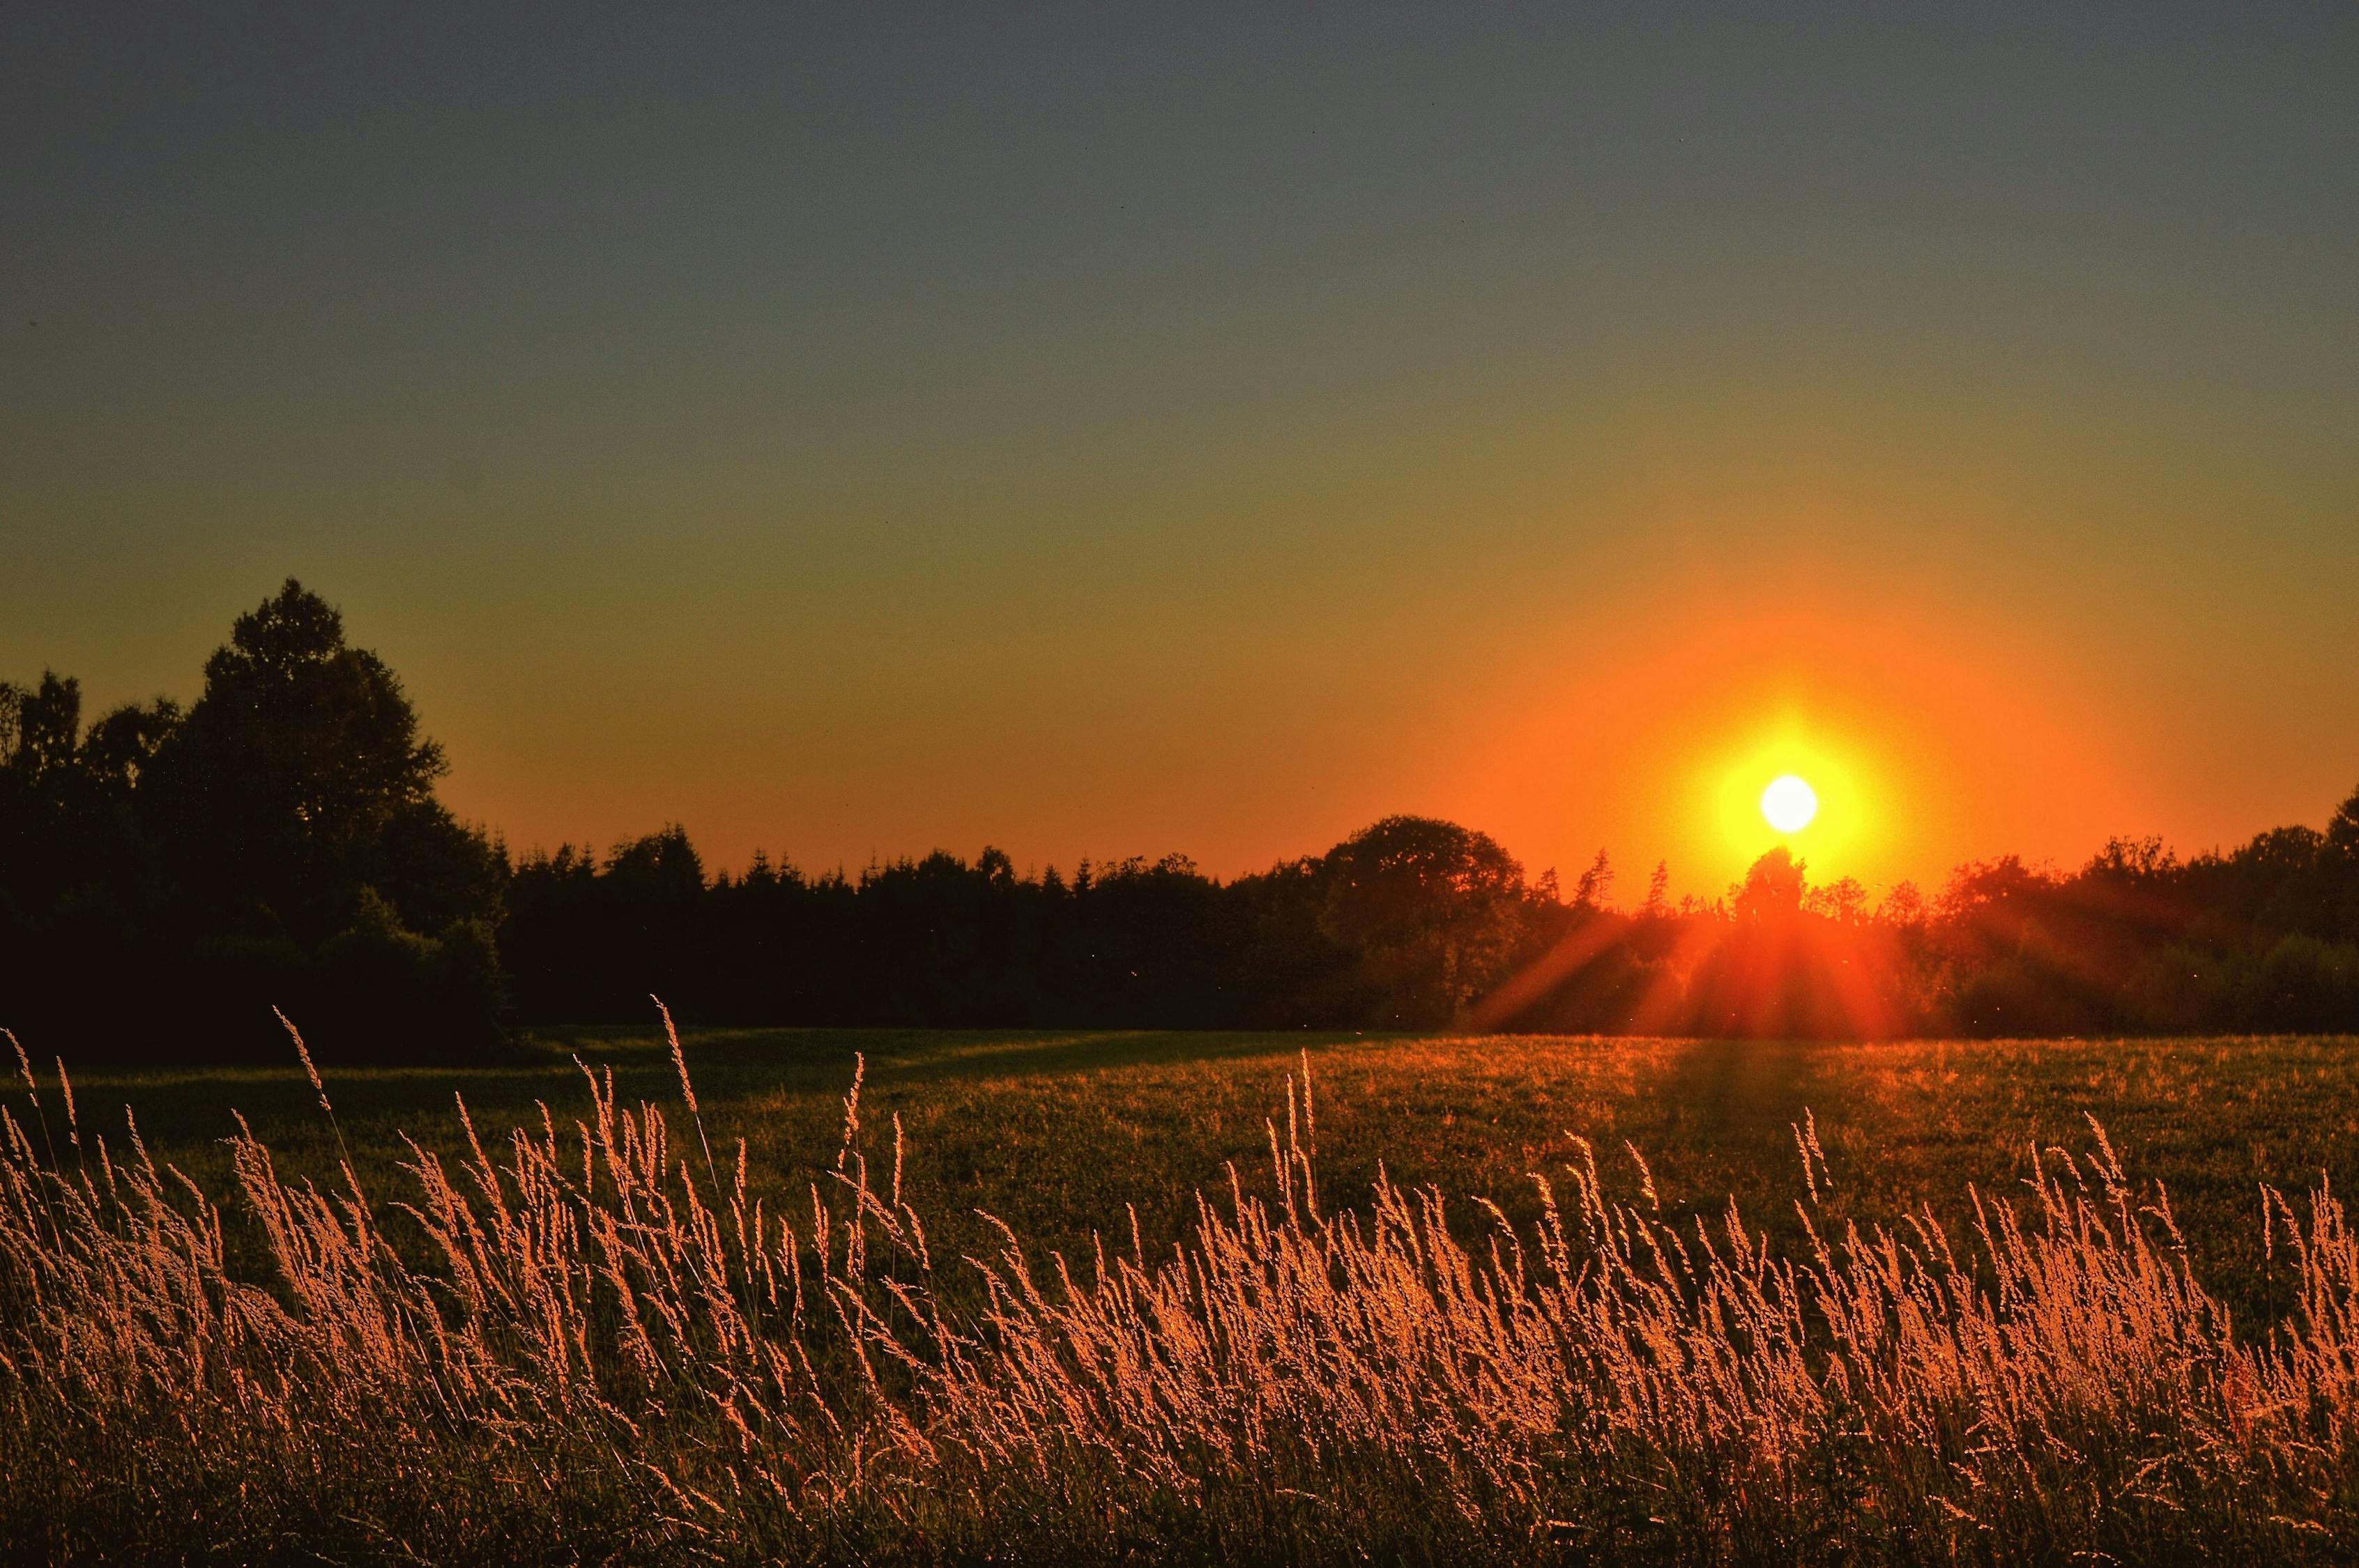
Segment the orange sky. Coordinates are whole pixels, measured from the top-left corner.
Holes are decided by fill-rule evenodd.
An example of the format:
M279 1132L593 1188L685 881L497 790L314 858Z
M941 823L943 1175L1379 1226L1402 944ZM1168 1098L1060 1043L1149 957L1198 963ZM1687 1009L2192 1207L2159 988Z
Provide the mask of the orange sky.
M1452 785L1466 792L1468 818L1493 822L1509 840L1566 843L1562 824L1596 825L1598 846L1617 853L1618 897L1639 897L1654 855L1670 866L1675 889L1709 892L1737 879L1756 856L1781 843L1807 860L1815 881L1850 875L1878 890L1906 879L1934 885L1949 866L2006 847L2033 855L2073 858L2111 833L2154 821L2158 805L2125 762L2125 725L2107 720L2084 676L1951 607L1920 603L1807 602L1771 606L1684 597L1678 612L1658 605L1620 617L1614 647L1566 656L1516 713L1506 715ZM1804 778L1819 798L1816 818L1791 836L1769 827L1759 807L1764 785L1786 773ZM1582 860L1560 855L1567 880Z
M1605 846L1632 900L1662 858L1679 892L1719 892L1769 839L1747 804L1774 771L1811 775L1824 810L1795 846L1818 875L1936 882L1957 860L2013 850L2073 863L2117 831L2202 849L2325 814L2359 782L2359 292L2358 23L2191 7L2113 19L2004 5L1973 14L1417 14L1349 28L1271 12L983 18L920 8L889 27L795 11L658 16L586 30L478 8L330 21L299 34L207 8L126 34L71 10L14 16L0 52L0 118L42 156L0 172L0 679L77 673L94 704L194 689L203 654L290 571L328 595L404 676L453 763L446 797L522 849L685 825L717 866L766 849L811 869L995 842L1028 865L1180 850L1224 875L1319 849L1388 811L1450 815L1569 879Z

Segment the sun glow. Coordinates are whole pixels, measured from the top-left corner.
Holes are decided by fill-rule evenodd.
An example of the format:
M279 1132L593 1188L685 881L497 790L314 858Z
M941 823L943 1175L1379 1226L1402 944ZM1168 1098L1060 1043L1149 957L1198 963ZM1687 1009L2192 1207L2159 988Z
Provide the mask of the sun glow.
M1817 794L1804 779L1788 773L1773 780L1763 792L1759 804L1763 817L1782 834L1795 834L1808 827L1818 813L1819 804Z
M2072 651L2033 643L2011 622L1973 619L1922 595L1878 594L1863 582L1839 602L1798 590L1773 611L1744 597L1650 604L1545 649L1467 719L1469 732L1429 792L1460 820L1491 823L1534 864L1585 865L1601 847L1611 850L1625 900L1658 861L1665 863L1671 896L1721 897L1761 855L1780 848L1807 861L1813 886L1853 876L1876 894L1905 880L1935 889L1953 866L2000 846L2026 846L2040 856L2084 854L2119 814L2146 808L2140 780L2117 755L2106 712L2090 692L2060 680ZM1765 785L1788 774L1806 782L1819 807L1799 833L1783 832L1764 812Z
M1807 712L1797 706L1777 711L1701 771L1703 820L1714 825L1735 875L1762 853L1781 847L1808 856L1811 881L1821 881L1873 867L1888 849L1888 818L1895 784L1879 750L1859 738L1861 718L1825 711Z

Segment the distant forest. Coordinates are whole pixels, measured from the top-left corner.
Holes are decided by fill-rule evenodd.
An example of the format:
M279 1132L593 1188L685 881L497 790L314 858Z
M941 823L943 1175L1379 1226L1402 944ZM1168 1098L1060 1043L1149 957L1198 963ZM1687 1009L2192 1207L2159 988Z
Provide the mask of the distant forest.
M1223 882L1178 855L1024 873L995 849L811 875L760 858L743 875L710 874L678 827L613 847L512 856L495 837L454 818L433 794L445 762L384 661L348 643L338 611L291 579L207 660L197 701L124 706L85 725L73 679L0 685L0 1025L81 1059L220 1059L277 1050L277 1006L329 1057L451 1060L494 1051L516 1025L648 1022L652 992L689 1022L750 1024L1530 1031L1824 1037L2359 1030L2359 792L2320 828L2277 827L2230 851L2180 860L2155 839L2117 839L2069 872L2004 858L1963 866L1931 897L1905 883L1877 900L1850 879L1815 885L1782 849L1767 855L1723 899L1668 901L1659 865L1642 891L1622 887L1603 853L1567 889L1550 872L1535 879L1487 835L1434 818L1387 817L1326 851Z

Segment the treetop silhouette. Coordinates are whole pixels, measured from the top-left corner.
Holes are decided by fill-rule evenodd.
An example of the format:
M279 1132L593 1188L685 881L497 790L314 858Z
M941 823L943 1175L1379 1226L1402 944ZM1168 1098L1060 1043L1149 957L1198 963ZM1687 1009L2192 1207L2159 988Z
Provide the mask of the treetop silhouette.
M1617 1031L1755 1034L2359 1029L2359 792L2316 827L2271 828L2234 850L2180 860L2155 838L2114 838L2071 874L2006 856L1962 866L1931 901L1906 883L1877 901L1850 878L1819 885L1783 847L1760 858L1723 902L1670 903L1660 864L1636 910L1613 904L1613 863L1602 849L1564 898L1552 870L1535 881L1487 834L1429 816L1389 816L1327 850L1223 883L1177 854L1027 872L989 846L972 862L950 852L813 875L760 856L742 877L712 876L678 824L597 852L568 845L516 861L434 796L446 762L392 669L350 640L337 609L292 579L234 624L186 711L168 698L122 706L83 729L80 686L54 673L0 687L0 1023L163 1057L277 1049L273 1005L298 1015L321 1051L408 1058L483 1051L516 1022L642 1022L652 991L687 1019L752 1023Z

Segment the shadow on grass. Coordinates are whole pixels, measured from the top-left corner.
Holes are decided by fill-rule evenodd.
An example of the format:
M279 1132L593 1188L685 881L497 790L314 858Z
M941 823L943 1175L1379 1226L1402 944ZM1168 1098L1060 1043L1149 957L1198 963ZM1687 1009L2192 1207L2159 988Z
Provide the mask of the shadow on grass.
M914 1087L930 1084L970 1084L1136 1068L1290 1058L1298 1049L1415 1038L1299 1033L1121 1031L977 1031L695 1028L683 1031L683 1045L700 1098L721 1103L757 1094L839 1097L851 1082L855 1056L865 1056L870 1079ZM437 1062L408 1065L340 1064L332 1040L310 1042L337 1114L349 1124L386 1130L427 1127L451 1116L455 1094L481 1117L521 1117L538 1100L557 1111L582 1097L577 1062L602 1076L610 1071L625 1099L665 1103L679 1098L676 1071L660 1028L581 1025L530 1032L499 1059L476 1065ZM72 1076L82 1121L119 1131L127 1104L149 1141L162 1147L217 1139L234 1130L233 1111L277 1137L328 1136L313 1093L289 1047L287 1065L123 1069ZM27 1112L20 1086L9 1095Z

